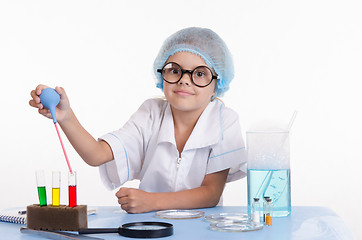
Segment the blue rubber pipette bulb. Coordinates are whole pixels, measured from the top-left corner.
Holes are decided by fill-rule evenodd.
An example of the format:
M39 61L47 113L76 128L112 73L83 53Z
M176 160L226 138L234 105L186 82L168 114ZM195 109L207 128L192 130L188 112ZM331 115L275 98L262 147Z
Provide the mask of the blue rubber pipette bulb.
M49 109L53 119L54 124L55 123L57 122L56 117L56 113L55 108L59 103L60 99L60 95L57 93L55 89L51 88L45 88L47 89L43 89L41 94L39 95L41 102L43 106Z

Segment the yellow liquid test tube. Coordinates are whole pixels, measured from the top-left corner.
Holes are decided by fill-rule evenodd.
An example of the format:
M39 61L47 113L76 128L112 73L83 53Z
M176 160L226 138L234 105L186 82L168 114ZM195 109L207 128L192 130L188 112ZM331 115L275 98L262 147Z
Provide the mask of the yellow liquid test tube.
M60 204L60 190L61 176L60 171L53 171L52 174L52 206L58 207Z
M52 206L59 206L60 204L60 188L52 188Z

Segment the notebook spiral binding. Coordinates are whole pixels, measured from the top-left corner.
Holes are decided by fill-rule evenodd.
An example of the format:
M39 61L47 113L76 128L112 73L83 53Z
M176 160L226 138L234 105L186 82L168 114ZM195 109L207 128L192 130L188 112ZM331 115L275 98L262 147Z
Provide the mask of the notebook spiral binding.
M26 224L26 215L17 215L4 214L0 212L0 220L1 222L5 222L21 224Z

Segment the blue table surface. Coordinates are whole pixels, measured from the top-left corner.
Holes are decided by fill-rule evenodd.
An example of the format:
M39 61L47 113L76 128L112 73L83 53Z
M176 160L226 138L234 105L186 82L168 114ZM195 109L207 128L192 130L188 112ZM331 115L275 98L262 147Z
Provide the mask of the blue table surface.
M305 239L332 240L336 239L341 240L345 240L354 239L353 234L338 215L328 208L322 207L300 206L292 207L292 213L289 217L273 218L273 226L265 226L262 230L250 232L222 232L214 231L209 228L210 223L203 218L184 220L180 220L162 219L155 216L155 212L140 214L128 214L116 206L110 206L108 207L95 207L97 210L97 214L88 216L88 227L92 228L111 227L118 227L125 223L143 221L155 221L168 222L174 224L174 235L161 239L185 239L189 240L194 239L205 239L209 240L216 239L241 239L246 240L251 239L282 240L287 239L300 240ZM20 233L20 227L25 227L25 225L10 223L0 222L0 239L24 240L45 239L41 237L28 234L24 234ZM209 214L224 213L231 213L235 212L246 213L246 207L236 206L224 206L204 209L198 209L205 212L205 216ZM96 234L91 236L106 239L129 239L116 234Z

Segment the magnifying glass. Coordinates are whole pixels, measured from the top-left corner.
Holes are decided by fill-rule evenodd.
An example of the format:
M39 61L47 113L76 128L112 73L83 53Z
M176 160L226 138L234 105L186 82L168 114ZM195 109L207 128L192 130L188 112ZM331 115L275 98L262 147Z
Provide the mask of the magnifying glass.
M118 228L84 228L78 230L79 234L90 234L113 233L117 233L122 236L126 237L135 238L158 238L170 236L173 234L173 225L169 223L161 222L135 222L131 223L124 224Z

